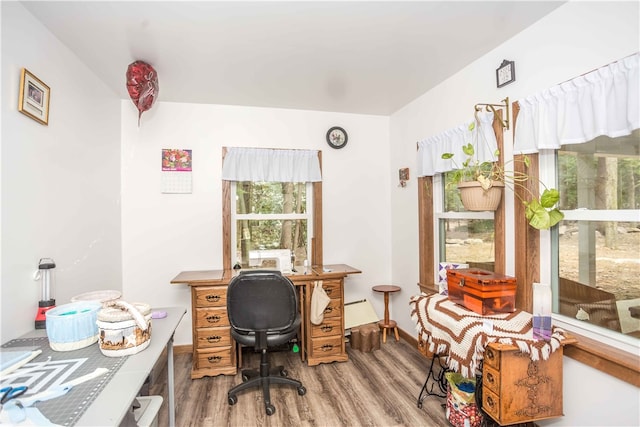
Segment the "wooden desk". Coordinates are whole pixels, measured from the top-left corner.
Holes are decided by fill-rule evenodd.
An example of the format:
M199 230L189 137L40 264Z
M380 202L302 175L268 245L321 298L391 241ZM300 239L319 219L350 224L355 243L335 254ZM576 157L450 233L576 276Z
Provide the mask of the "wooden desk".
M306 275L301 271L287 276L298 289L302 320L300 334L302 360L307 362L309 366L331 362L348 360L344 338L344 278L351 274L361 273L361 271L344 264L312 266ZM183 271L171 280L171 284L186 284L190 286L192 298L192 322L193 356L191 378L220 375L236 375L238 365L235 342L231 337L229 323L226 310L226 291L230 280L238 274L240 270L209 270L205 271ZM312 291L316 282L320 282L331 300L325 311L323 323L319 325L312 325L309 318Z

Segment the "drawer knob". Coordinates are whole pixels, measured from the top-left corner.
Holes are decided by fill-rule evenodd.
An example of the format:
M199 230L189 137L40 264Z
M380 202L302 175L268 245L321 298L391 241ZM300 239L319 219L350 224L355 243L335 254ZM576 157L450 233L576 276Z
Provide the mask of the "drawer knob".
M489 360L493 360L495 359L495 355L492 349L490 348L489 347L486 351L486 358Z
M466 286L465 285L465 278L463 277L461 277L459 282L459 286L462 287Z
M334 328L330 325L323 325L321 328L322 331L326 333L331 332L333 329Z
M331 295L332 291L332 289L325 289L325 293L328 295Z
M495 379L493 375L490 372L486 374L486 379L487 383L492 384L492 385L495 384Z
M221 319L219 315L210 315L212 316L207 316L206 319L209 323L216 323L220 321Z
M220 356L211 356L206 359L210 362L208 363L220 363L222 361L222 357Z
M327 314L332 312L333 311L333 307L329 306L324 310L324 314L325 313Z
M325 344L321 347L322 351L327 352L332 350L333 349L333 345L331 344Z
M219 336L210 336L206 338L209 343L217 343L221 341L221 337Z
M491 396L487 396L487 403L490 408L494 408L495 404L495 403L492 397Z
M216 302L220 301L220 296L218 295L207 295L206 298L207 301L210 302Z

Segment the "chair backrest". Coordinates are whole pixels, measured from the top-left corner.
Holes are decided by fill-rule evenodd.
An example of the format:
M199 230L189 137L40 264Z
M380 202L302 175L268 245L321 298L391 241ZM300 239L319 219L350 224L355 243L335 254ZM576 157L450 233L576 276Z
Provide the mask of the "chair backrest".
M231 327L241 332L262 331L273 332L282 331L292 327L298 315L298 302L295 287L292 282L278 271L266 270L251 270L242 272L230 281L227 292L227 312Z

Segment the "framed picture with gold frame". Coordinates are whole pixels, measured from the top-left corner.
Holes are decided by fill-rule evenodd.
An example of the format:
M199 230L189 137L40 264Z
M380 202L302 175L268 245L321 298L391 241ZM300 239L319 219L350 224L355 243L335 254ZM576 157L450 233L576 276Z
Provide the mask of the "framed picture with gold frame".
M48 126L50 95L50 88L43 82L24 67L21 72L18 110L22 113L43 124Z

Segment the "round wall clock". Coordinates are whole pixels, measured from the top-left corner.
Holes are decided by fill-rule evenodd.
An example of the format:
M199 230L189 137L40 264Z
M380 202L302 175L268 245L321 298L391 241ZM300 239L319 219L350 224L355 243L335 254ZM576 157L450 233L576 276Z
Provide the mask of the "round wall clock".
M327 142L332 148L337 149L343 148L347 144L348 138L347 132L343 128L336 126L330 128L327 132L326 137Z

